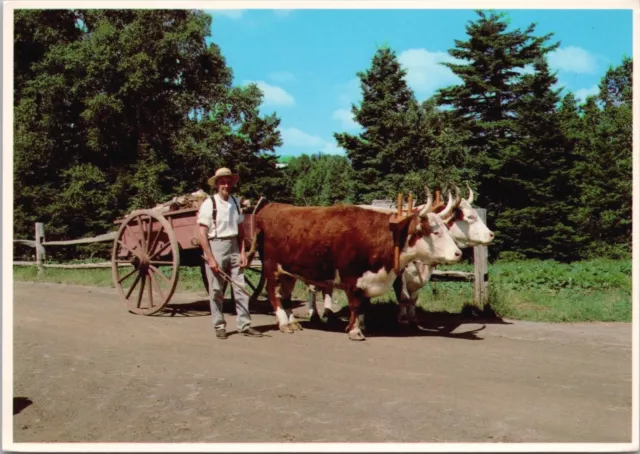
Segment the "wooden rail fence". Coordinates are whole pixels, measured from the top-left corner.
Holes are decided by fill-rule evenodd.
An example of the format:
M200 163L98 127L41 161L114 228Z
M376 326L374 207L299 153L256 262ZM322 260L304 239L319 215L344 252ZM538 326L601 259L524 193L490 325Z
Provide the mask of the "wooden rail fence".
M44 223L35 223L35 240L13 239L14 243L24 245L35 248L36 256L36 261L14 261L12 265L19 266L36 266L39 274L45 268L87 269L92 268L111 268L111 262L103 262L79 264L53 264L45 263L46 257L46 253L45 246L61 246L96 243L99 242L114 241L117 235L115 231L93 237L61 241L45 241Z
M77 264L54 264L46 263L46 253L45 246L62 246L95 243L99 242L114 241L117 235L115 231L93 237L62 241L45 241L44 223L35 223L35 240L14 239L14 243L21 244L35 248L36 254L36 261L13 261L13 266L36 266L39 275L44 268L83 269L111 268L112 262L104 262ZM486 302L488 294L488 251L486 246L475 246L474 251L474 272L447 271L433 270L430 282L437 282L451 281L458 282L468 282L474 284L474 303L482 305ZM486 224L486 209L476 208L478 215ZM259 260L254 260L251 267L260 267ZM127 264L121 264L118 266L127 266Z

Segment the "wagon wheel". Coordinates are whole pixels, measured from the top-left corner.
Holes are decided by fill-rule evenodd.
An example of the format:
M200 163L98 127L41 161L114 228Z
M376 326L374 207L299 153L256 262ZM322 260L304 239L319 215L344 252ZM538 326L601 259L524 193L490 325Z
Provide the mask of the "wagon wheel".
M151 210L135 210L122 222L112 249L112 271L113 281L121 299L132 313L143 315L151 315L159 311L169 302L176 288L179 272L179 249L175 234L170 224L164 216Z

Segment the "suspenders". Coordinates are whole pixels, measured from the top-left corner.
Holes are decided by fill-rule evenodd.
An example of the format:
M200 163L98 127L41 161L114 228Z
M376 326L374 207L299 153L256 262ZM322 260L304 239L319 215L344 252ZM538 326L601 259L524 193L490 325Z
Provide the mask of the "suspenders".
M213 220L214 226L216 226L217 218L217 206L214 195L211 195L209 196L212 201L213 207ZM239 216L241 214L240 213L237 201L233 195L231 195L231 199L232 199L238 213ZM217 238L217 227L215 231L215 237L213 238Z

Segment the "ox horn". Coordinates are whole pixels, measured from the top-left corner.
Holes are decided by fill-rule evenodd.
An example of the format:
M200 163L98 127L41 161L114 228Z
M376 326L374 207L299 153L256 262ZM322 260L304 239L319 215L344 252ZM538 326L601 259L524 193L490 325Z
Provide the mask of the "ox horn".
M469 191L469 195L467 199L467 201L469 204L470 206L472 203L474 198L474 194L468 183L467 182L467 187Z
M455 197L455 199L454 208L458 208L462 200L460 195L460 191L457 185L454 185Z
M425 186L425 190L427 198L427 199L426 203L422 209L419 214L419 217L423 217L428 213L432 211L432 201L433 203L431 192L428 187L429 186Z
M451 191L448 191L448 201L447 205L443 211L439 213L438 213L442 219L444 219L448 217L452 212L455 206L454 203L454 199L451 194Z

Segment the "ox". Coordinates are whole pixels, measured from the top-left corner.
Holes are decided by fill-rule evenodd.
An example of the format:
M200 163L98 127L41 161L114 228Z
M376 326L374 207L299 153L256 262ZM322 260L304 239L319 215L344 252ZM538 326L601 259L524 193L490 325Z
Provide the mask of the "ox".
M486 225L472 206L474 195L472 189L467 185L469 194L467 199L460 198L459 189L455 187L455 201L451 210L451 196L446 208L439 213L445 215L444 222L457 246L461 249L481 245L488 245L494 240L494 234ZM404 269L401 275L394 281L393 288L399 304L398 321L401 325L412 324L417 324L415 308L419 292L430 279L434 266L414 259ZM330 315L332 306L332 290L331 286L322 287L324 306L324 316ZM315 288L310 288L310 294L307 302L310 318L319 317L315 305ZM363 206L361 207L392 215L397 210L377 207ZM415 207L420 210L423 207Z
M289 308L283 308L283 301L289 303L296 279L323 288L329 285L346 291L350 311L350 318L346 330L351 340L365 340L361 328L363 321L362 307L369 303L371 298L383 295L390 289L397 276L393 268L394 246L389 214L350 205L340 205L328 207L299 207L278 203L272 203L263 207L256 215L257 247L260 254L268 295L276 314L279 330L290 333L301 327ZM429 193L427 202L419 211L414 213L398 235L400 251L399 258L399 270L416 259L433 266L439 263L453 263L460 260L461 252L449 234L441 216L432 212L432 200Z

